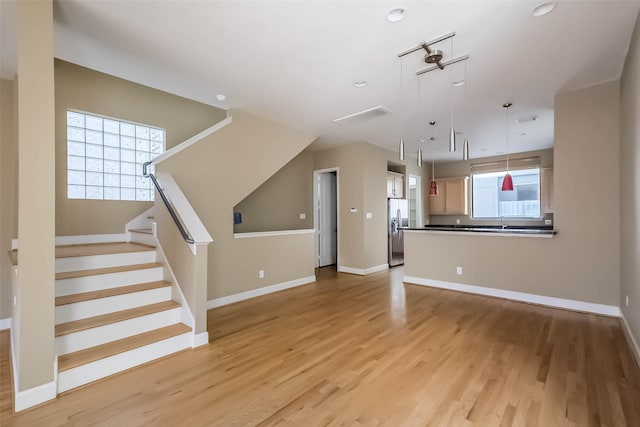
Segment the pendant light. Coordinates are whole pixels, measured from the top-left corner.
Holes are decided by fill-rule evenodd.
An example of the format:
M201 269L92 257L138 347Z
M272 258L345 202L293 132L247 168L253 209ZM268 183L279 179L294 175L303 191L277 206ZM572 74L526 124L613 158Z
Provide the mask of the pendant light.
M509 172L509 113L509 109L512 105L512 103L505 103L503 106L506 112L506 145L507 167L507 172L503 179L502 187L502 191L514 191L512 176Z
M402 115L402 111L399 107L400 115L400 119L401 123L400 128L401 133L399 145L399 160L404 161L405 157L404 134L404 123ZM402 105L403 85L403 61L400 57L400 105Z
M420 146L418 147L417 156L417 165L418 167L422 167L423 162L422 155L422 150Z
M463 146L463 160L469 160L469 143L468 139L465 138Z
M429 196L437 196L438 194L438 186L436 181L435 180L435 162L436 161L432 160L432 180L430 181L429 190Z

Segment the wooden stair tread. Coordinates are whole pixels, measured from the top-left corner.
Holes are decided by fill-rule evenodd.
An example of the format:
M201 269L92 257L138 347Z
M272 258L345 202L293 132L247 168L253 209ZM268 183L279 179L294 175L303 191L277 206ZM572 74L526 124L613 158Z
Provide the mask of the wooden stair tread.
M162 302L106 314L78 320L60 324L55 326L55 337L60 336L92 328L147 315L180 307L181 303L171 300Z
M153 233L152 229L130 229L129 232L132 232L144 234L153 234Z
M171 283L167 281L155 281L132 285L122 286L94 291L60 296L55 298L55 305L59 306L79 302L119 295L166 287L171 285Z
M124 352L189 332L192 329L183 323L176 324L111 342L75 352L59 356L58 361L59 372L67 370Z
M149 263L128 265L113 267L72 271L56 273L55 278L56 280L80 277L113 273L143 269L162 267L162 263L155 262L153 263Z
M56 246L56 258L63 258L85 256L103 255L125 253L152 251L154 251L155 247L139 243L129 242L109 242L107 243L96 243L84 244L64 245Z

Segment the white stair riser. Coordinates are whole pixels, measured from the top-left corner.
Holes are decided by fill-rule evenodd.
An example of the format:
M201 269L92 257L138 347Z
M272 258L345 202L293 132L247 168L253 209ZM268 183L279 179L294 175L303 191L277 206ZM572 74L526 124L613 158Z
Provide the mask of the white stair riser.
M55 296L61 296L68 295L118 287L163 280L163 271L162 267L151 268L88 276L66 279L62 279L56 280Z
M157 245L156 239L154 238L156 237L151 234L134 232L132 230L130 233L130 238L131 242L139 243L153 246Z
M156 261L156 249L145 251L111 254L73 257L63 258L57 258L55 263L56 273L63 272L112 267L128 265L150 263Z
M58 306L55 307L55 314L56 324L59 324L109 313L161 302L167 301L171 299L171 286L166 287L131 293L75 303Z
M144 346L65 371L60 372L58 378L58 393L63 392L131 368L174 353L190 347L191 339L191 333L190 332Z
M56 338L56 351L58 355L70 353L106 343L167 326L180 322L180 306L172 309L142 316L118 322L60 336Z

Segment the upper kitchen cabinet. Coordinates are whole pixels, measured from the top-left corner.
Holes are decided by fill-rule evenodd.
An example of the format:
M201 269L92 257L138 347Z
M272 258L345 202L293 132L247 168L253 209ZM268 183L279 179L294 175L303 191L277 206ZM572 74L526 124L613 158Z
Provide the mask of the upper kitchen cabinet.
M468 215L469 204L468 197L469 177L457 177L453 178L445 178L436 180L438 187L438 195L429 195L429 211L430 215Z
M387 198L404 198L404 176L403 174L390 171L387 171Z
M541 214L553 213L554 211L553 177L553 168L542 168L540 171L540 188Z

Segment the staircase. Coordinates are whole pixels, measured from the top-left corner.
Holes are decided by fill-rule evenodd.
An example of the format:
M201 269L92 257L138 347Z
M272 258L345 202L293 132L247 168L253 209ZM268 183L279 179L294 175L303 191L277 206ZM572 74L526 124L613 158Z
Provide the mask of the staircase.
M172 283L163 280L163 264L156 262L156 248L147 243L154 240L149 229L131 230L132 239L146 243L121 242L56 246L55 336L58 359L58 392L63 392L133 367L191 347L192 339L191 328L181 322L181 305L172 299Z

